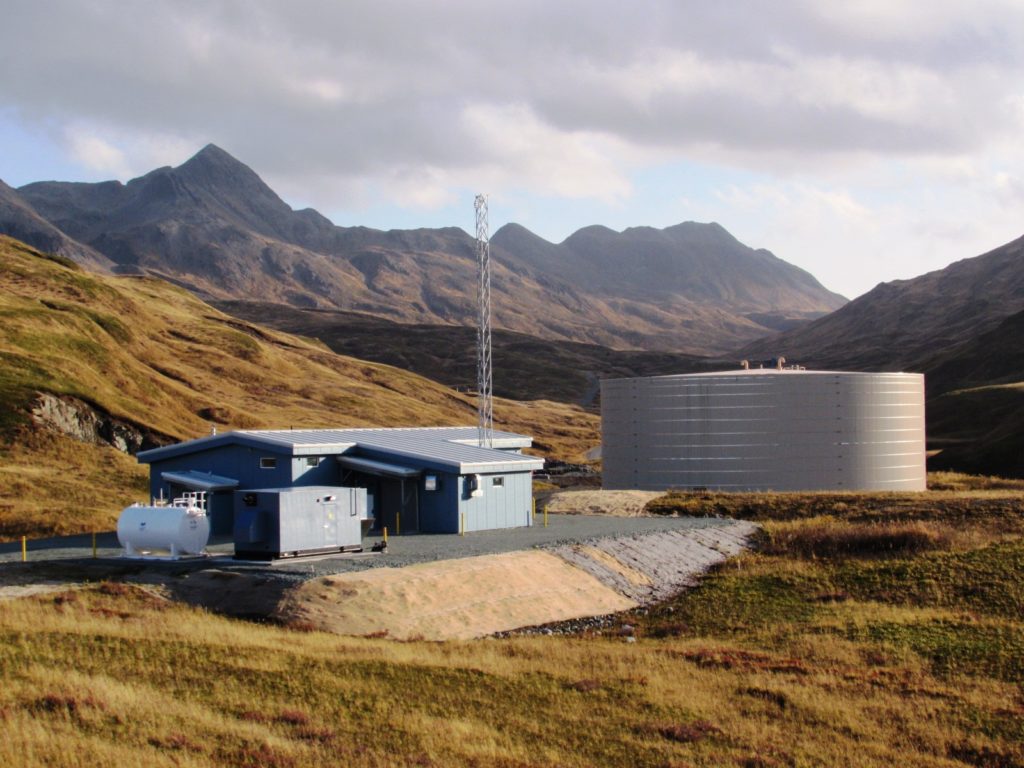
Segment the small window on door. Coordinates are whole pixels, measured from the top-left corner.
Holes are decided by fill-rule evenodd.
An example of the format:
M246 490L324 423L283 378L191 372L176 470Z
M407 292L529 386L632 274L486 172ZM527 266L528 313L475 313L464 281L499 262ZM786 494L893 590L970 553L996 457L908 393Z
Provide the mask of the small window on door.
M276 457L260 457L260 469L275 469L277 465L276 461Z
M306 467L315 467L319 466L322 457L306 457Z
M493 477L492 480L492 485L495 487L504 487L504 477Z

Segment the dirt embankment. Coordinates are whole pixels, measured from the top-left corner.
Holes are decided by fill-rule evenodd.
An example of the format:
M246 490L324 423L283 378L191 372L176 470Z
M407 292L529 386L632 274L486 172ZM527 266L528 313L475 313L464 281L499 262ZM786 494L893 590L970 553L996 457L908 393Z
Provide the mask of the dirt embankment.
M633 517L640 516L648 503L665 494L658 492L631 490L612 491L589 490L571 490L556 492L546 500L546 508L550 513L571 514L601 514L625 517Z
M384 568L359 573L329 576L312 580L286 594L274 617L289 623L345 634L385 636L402 639L469 639L521 627L573 618L583 615L600 615L626 610L636 604L555 554L542 551L525 551L415 565L404 568Z
M672 531L564 545L552 550L517 552L327 576L311 580L285 594L272 615L285 623L345 634L385 636L400 639L471 639L522 627L619 612L660 600L682 588L694 585L708 568L742 551L758 526L744 522L728 522L713 528Z

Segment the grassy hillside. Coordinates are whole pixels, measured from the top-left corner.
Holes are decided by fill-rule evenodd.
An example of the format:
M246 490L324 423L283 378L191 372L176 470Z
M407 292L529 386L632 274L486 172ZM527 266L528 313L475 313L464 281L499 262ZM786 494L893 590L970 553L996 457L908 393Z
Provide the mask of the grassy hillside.
M910 279L884 283L819 320L772 337L759 340L736 353L752 359L784 354L788 361L825 369L854 370L919 370L946 350L955 350L958 355L970 350L970 344L1024 309L1024 238L1020 238L984 254L958 261L944 268ZM1002 342L1015 346L1003 333Z
M929 447L942 451L929 459L929 468L993 474L1015 477L1024 477L1024 382L956 390L931 399L928 404L929 432L936 437L929 440Z
M1019 766L1024 764L1024 623L1021 619L1024 513L1020 489L904 495L774 496L765 507L746 509L766 526L762 551L725 564L699 587L651 610L619 617L613 628L571 637L539 636L472 642L420 643L348 638L242 623L177 605L146 589L110 582L5 604L0 614L0 763L13 765L264 766L458 766L520 768L563 766L926 766ZM714 512L722 497L689 495L664 499L657 509Z
M41 435L30 413L41 392L72 399L71 404L137 430L150 441L163 442L208 435L211 428L252 428L463 425L476 423L475 401L439 384L396 368L339 356L317 342L266 329L226 316L180 289L153 278L110 278L87 273L60 257L50 257L7 237L0 242L0 537L16 535L27 527L36 532L82 530L85 523L111 527L123 502L138 497L143 474L128 457L57 435ZM496 426L535 435L538 449L547 454L572 459L599 442L597 418L574 407L546 402L522 403L500 400L495 405Z
M394 365L453 387L476 387L476 329L468 326L408 325L365 314L291 307L287 305L240 301L218 301L213 304L228 314L280 330L319 339L339 354ZM719 370L737 363L672 352L617 350L593 344L543 339L497 328L493 332L494 391L497 395L521 401L545 399L593 407L599 399L599 379Z
M929 394L936 395L953 391L993 385L1020 382L1024 377L1024 312L1019 312L1005 319L993 330L976 335L965 344L937 350L933 356L922 362L919 369L926 373L926 386Z
M320 307L365 312L409 323L472 323L475 316L475 240L459 227L384 231L361 227L337 227L315 210L293 211L253 170L212 144L180 166L159 168L128 182L77 183L46 181L0 191L0 232L62 246L65 252L113 260L117 271L165 276L207 298L259 299L306 307ZM492 270L494 325L536 336L628 348L669 349L699 353L736 347L778 327L778 319L795 321L833 309L845 302L805 272L770 255L741 244L717 224L687 223L665 229L636 228L620 233L589 226L556 246L515 225L494 232Z

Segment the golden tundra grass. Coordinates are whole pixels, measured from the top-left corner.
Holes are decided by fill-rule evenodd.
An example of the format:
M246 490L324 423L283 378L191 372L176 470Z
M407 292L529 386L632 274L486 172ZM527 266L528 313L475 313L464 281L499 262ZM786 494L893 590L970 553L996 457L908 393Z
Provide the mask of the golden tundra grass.
M533 636L471 642L421 643L338 637L233 621L172 603L140 587L111 582L0 605L0 729L0 765L336 766L1015 766L1024 765L1024 582L1024 493L971 490L972 482L960 478L956 499L943 492L901 496L853 494L828 502L818 494L774 494L759 512L745 500L703 496L711 508L731 504L764 523L764 549L726 563L694 590L653 608L618 617L616 628L575 637ZM687 498L669 496L660 509L683 505ZM628 622L638 641L622 639Z
M919 656L833 634L781 638L767 651L736 638L680 637L641 639L636 645L609 638L541 638L434 644L345 639L242 624L163 602L134 588L103 584L83 590L8 604L2 613L4 688L0 695L1 759L5 765L235 765L239 766L396 765L620 766L703 765L952 765L950 753L1013 755L1014 718L1020 712L1019 687L1011 681L972 676L938 677ZM836 621L868 622L865 609L848 609ZM891 609L881 618L899 622L911 618Z
M229 317L170 284L151 278L101 276L84 272L65 260L47 256L9 238L0 237L0 539L113 528L122 504L144 496L146 470L114 450L87 446L68 438L39 436L29 423L27 411L39 391L75 397L170 440L202 437L212 428L254 428L475 425L476 401L443 386L400 369L337 355L316 341L269 330ZM495 409L496 427L535 435L535 445L543 454L572 459L598 443L598 417L576 407L544 401L525 403L497 400Z

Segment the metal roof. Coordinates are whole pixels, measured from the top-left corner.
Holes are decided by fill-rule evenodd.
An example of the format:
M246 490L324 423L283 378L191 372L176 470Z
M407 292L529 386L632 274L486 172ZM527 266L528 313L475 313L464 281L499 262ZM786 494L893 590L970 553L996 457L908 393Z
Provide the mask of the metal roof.
M358 457L341 455L335 458L336 462L342 466L373 475L381 475L391 477L409 478L418 476L422 474L422 470L384 462Z
M141 452L136 456L141 463L149 463L227 445L240 444L293 456L314 455L338 455L360 450L375 451L466 472L528 471L544 467L541 459L501 450L529 447L533 442L529 436L506 432L495 432L493 438L494 448L483 448L478 445L478 427L320 429L288 430L238 430Z
M655 380L692 379L697 380L722 378L776 376L822 376L845 377L913 376L923 376L923 374L896 372L829 371L825 370L810 370L803 368L782 368L769 367L765 368L756 368L677 374L670 374L642 377L606 378L601 381L616 382L623 382L639 380Z
M183 472L161 472L161 478L169 482L174 483L196 490L202 490L207 491L233 489L239 485L239 481L235 479L198 471L185 471Z

